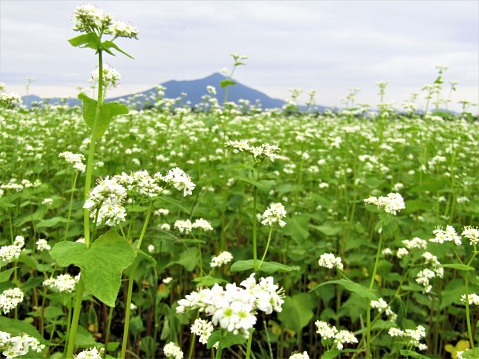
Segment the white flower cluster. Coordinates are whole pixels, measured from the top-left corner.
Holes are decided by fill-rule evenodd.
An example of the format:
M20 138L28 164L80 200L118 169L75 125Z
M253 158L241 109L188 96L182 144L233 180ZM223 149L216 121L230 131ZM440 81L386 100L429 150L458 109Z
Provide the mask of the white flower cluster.
M437 243L441 244L445 242L451 242L453 241L458 246L462 244L462 242L460 238L457 234L453 226L448 225L444 231L440 226L436 228L432 233L436 236L428 241L432 242Z
M316 321L315 324L317 328L317 332L323 340L329 340L333 339L333 344L335 349L340 350L344 348L344 343L358 343L357 339L352 332L345 330L339 330L334 326L331 325L326 322L322 321Z
M402 241L406 248L410 250L417 249L426 249L427 245L427 241L421 239L417 237L416 237L411 240L404 240Z
M232 254L229 252L225 251L216 256L212 257L210 264L210 265L212 268L217 267L219 267L226 264L230 262L233 258Z
M35 351L39 354L45 347L45 345L41 344L38 340L23 333L21 336L13 336L6 332L0 331L0 350L4 356L8 359L16 357L25 355L31 350Z
M168 342L170 343L166 344L164 348L163 348L165 356L170 359L182 359L183 357L183 352L176 344L172 342Z
M47 240L43 239L39 239L36 243L37 247L37 251L41 251L45 250L49 251L51 250L51 246L48 244Z
M334 254L330 253L326 253L321 255L318 261L319 266L331 269L336 268L340 270L344 269L343 268L343 265L340 257L336 257Z
M114 38L121 37L133 38L137 39L138 33L138 29L135 27L118 20L113 20L112 16L106 13L104 13L102 9L94 5L88 4L83 4L75 9L73 15L74 31L85 32L89 33L92 32L112 34Z
M386 198L382 196L378 198L376 197L371 197L363 201L366 203L376 205L380 209L382 208L387 213L395 215L398 211L405 208L405 204L403 199L401 195L397 193L389 193Z
M261 224L271 226L275 223L277 223L281 226L279 227L283 227L287 224L281 219L286 217L286 212L284 206L280 203L271 203L270 205L265 211L261 217L262 221Z
M104 87L108 89L115 88L120 84L121 76L119 72L114 68L107 64L103 64L102 69L102 83ZM92 79L95 83L98 83L100 77L99 70L98 66L96 69L92 71L91 75Z
M305 351L302 353L294 353L288 358L291 359L310 359L310 358L307 352Z
M274 162L278 152L280 151L280 147L273 145L263 144L260 146L254 147L256 146L250 146L247 141L243 140L240 141L236 140L233 141L229 140L225 142L225 146L233 148L233 152L236 153L241 152L248 153L252 154L254 158L258 158L262 160L266 158Z
M467 297L469 301L470 306L471 305L479 305L479 297L477 294L471 293L470 295L469 293ZM461 297L461 302L465 303L466 301L466 296L464 293Z
M19 258L20 254L25 243L24 237L20 236L16 236L14 240L14 244L13 245L5 246L0 247L0 259L1 261L10 262Z
M202 318L197 318L191 327L191 332L196 335L199 336L199 342L206 345L211 334L214 330L214 326L213 325L210 321L201 319Z
M67 151L66 151L64 152L63 152L58 155L60 158L64 158L67 162L68 163L73 164L73 168L77 170L82 173L85 172L86 166L83 162L85 159L83 154L75 154L71 152Z
M192 223L189 219L183 220L176 220L174 224L174 228L179 230L181 234L182 233L189 233L191 232L193 228L201 229L205 231L209 231L214 229L213 228L209 222L201 218L194 220L196 221Z
M69 274L62 274L57 276L57 278L51 278L44 281L43 285L48 287L60 291L58 292L63 292L70 293L74 291L75 287L78 282L80 278L80 274L74 277Z
M376 301L372 300L370 304L372 309L373 308L377 309L380 313L384 312L388 318L389 321L394 322L395 322L397 318L397 314L393 312L388 304L381 298L380 298Z
M463 228L463 232L460 234L470 240L470 244L475 246L479 241L479 231L478 229L471 226L467 226Z
M126 199L127 195L126 189L121 185L115 177L111 178L107 177L103 180L99 181L98 185L91 190L90 196L86 201L83 208L90 210L90 217L96 219L98 224L104 223L109 226L114 226L121 222L126 220L126 211L123 204Z
M115 175L114 178L118 183L125 187L128 192L132 192L137 194L141 196L151 197L155 197L160 195L164 193L165 189L158 184L162 182L162 178L160 174L155 174L152 176L145 170L133 172L129 175L124 172L119 175Z
M18 304L22 302L24 298L24 294L21 289L17 288L11 288L13 289L8 289L3 291L0 295L0 310L2 310L4 314L5 314L9 313L12 309L16 308Z
M3 107L9 108L10 107L18 106L22 104L22 97L16 92L12 92L8 93L3 91L4 90L0 90L0 106Z
M90 349L86 349L84 350L74 357L74 358L79 359L102 359L103 357L104 348L100 348L100 350L99 350L96 348L92 348Z
M281 307L284 302L283 297L283 290L278 288L272 277L262 278L257 284L253 273L249 278L240 283L243 288L237 287L235 283L231 284L227 284L224 288L216 284L211 288L206 288L196 292L192 292L183 299L178 301L177 313L182 314L189 310L193 310L197 309L207 315L212 317L212 323L233 333L243 335L246 339L249 335L249 331L255 324L257 319L255 314L258 310L270 314L274 311L281 312Z
M427 345L420 343L421 339L426 337L426 333L425 329L421 324L415 329L410 329L402 330L398 328L389 328L388 334L392 337L400 337L405 341L407 345L411 345L417 348L422 351L427 350Z
M184 197L191 195L196 185L192 182L191 177L182 170L177 167L168 171L166 175L162 178L164 182L172 186L176 189L183 192Z

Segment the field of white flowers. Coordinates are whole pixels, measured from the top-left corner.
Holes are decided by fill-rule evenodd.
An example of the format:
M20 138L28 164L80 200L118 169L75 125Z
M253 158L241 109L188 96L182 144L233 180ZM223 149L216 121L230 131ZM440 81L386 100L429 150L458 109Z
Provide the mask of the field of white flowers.
M177 106L174 100L153 97L147 110L131 110L135 104L103 103L107 88L116 82L115 70L102 64L102 53L123 52L112 41L117 37L136 37L136 29L104 16L100 22L86 21L101 10L84 5L76 10L75 30L85 33L71 40L72 46L94 48L99 58L97 100L80 93L83 108L37 104L30 109L15 104L16 98L3 91L0 117L0 350L6 358L295 358L478 358L479 280L477 273L479 202L479 121L466 111L459 115L442 112L417 114L411 104L401 113L381 103L379 112L371 113L352 106L337 112L299 112L293 100L282 110L265 110L247 103L219 105L217 100L208 96L200 109ZM221 86L235 86L231 76ZM234 55L235 67L245 58ZM102 41L103 34L111 34L113 40Z

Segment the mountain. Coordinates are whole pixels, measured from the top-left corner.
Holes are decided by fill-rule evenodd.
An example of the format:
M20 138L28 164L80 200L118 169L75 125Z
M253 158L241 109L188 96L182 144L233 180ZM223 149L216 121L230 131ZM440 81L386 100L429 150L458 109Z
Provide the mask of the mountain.
M220 82L226 78L217 72L211 75L202 79L192 80L185 80L181 81L173 80L159 84L167 89L164 92L164 98L173 99L182 98L180 105L194 106L203 103L202 96L206 95L210 95L207 90L207 86L213 86L216 90L216 97L220 106L224 103L225 89L220 87ZM285 101L272 98L261 92L237 82L235 86L229 86L228 101L237 103L241 99L249 101L251 105L255 105L258 100L263 109L282 108L286 103ZM139 93L118 97L106 99L105 102L113 102L111 101L125 102L131 97L135 97L135 102L141 107L148 102L150 96L156 97L158 93L156 87ZM32 102L46 100L34 95L30 95L23 98L23 103L31 105ZM66 104L70 106L80 105L80 101L75 98L70 98L66 100ZM61 103L60 98L51 98L48 103L57 105ZM318 106L318 111L324 111L325 107ZM299 107L304 111L304 106Z
M223 104L225 93L225 89L220 87L220 82L226 78L217 72L207 77L195 80L185 80L181 81L173 80L162 83L161 86L165 87L164 98L172 98L170 99L182 98L180 105L187 105L194 106L203 102L202 98L205 94L216 98L220 104ZM235 86L230 86L228 94L228 101L238 103L239 99L247 100L253 105L258 99L263 109L274 108L281 108L286 102L278 99L274 99L261 92L237 82ZM150 94L156 97L157 93L156 87L134 95L144 95L148 98ZM216 90L216 95L213 96L207 92L207 86L213 86ZM117 101L126 100L126 96L109 99L108 101ZM182 96L186 93L186 96Z

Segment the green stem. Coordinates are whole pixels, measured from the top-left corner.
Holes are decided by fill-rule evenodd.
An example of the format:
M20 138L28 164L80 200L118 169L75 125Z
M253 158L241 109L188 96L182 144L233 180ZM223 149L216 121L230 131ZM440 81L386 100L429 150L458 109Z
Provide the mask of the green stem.
M257 220L256 216L257 210L257 190L256 186L254 186L253 191L253 241L253 252L254 268L254 272L256 273L258 272L257 255Z
M97 125L99 121L103 102L103 78L102 51L98 50L99 62L99 73L98 98L95 118L90 141L90 146L86 169L85 196L86 199L89 196L91 188L91 183L93 171L93 165L95 146L97 139ZM73 357L73 355L75 344L75 340L81 308L84 285L83 280L80 276L80 281L78 282L73 315L71 326L66 358L68 359ZM91 245L90 232L89 211L84 208L84 232L85 244L88 249Z
M472 350L474 359L476 356L477 358L475 347L473 334L472 336L472 329L470 315L469 294L469 271L465 271L465 297L466 319L468 335ZM476 251L475 253L466 265L470 266L477 253Z
M114 307L110 307L109 310L107 327L106 332L106 336L104 345L105 349L104 353L103 354L103 359L107 358L106 357L106 356L108 345L110 338L110 332Z
M69 227L71 216L73 203L73 199L76 185L76 182L78 178L79 172L75 170L75 174L72 186L71 191L70 201L68 214L67 218L67 222L65 230L65 234L64 241L66 241L68 234Z
M367 318L366 339L366 358L371 358L371 310L370 301L368 302L367 313ZM379 259L381 252L382 243L383 237L382 231L381 230L380 236L377 253L369 287L370 290L372 290L374 285L374 282L377 270Z
M75 346L75 341L78 324L81 308L83 294L84 288L84 282L81 276L76 289L75 303L73 311L73 318L72 318L68 340L67 352L65 357L68 359L73 358L73 354Z
M131 305L132 295L134 280L135 273L137 268L137 264L136 260L131 267L129 275L128 291L127 296L127 300L125 306L125 319L121 351L120 356L121 359L125 358L128 343L129 331L129 327L131 312ZM150 201L150 203L146 218L135 250L137 254L141 246L142 241L145 235L147 229L153 206L153 201Z
M254 329L255 328L253 328L250 333L248 338L247 347L246 355L246 359L249 359L251 355L252 337L253 337Z
M258 267L258 271L259 270L264 260L266 255L269 248L270 243L272 236L273 227L271 226L270 225L269 237L268 235L267 245L264 252L260 263Z

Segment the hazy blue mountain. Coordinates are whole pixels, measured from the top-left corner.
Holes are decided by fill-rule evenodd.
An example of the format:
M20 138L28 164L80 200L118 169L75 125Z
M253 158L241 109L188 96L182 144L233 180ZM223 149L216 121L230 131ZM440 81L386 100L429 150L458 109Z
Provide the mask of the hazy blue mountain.
M207 77L195 80L185 80L181 81L173 80L162 83L161 86L166 87L164 98L174 99L178 98L182 98L180 105L187 105L193 107L203 102L202 96L208 95L207 86L212 86L216 88L216 97L220 105L224 103L225 89L220 87L220 82L226 78L217 72ZM235 86L229 86L228 101L237 103L241 99L249 101L251 105L255 105L258 99L262 109L281 108L287 103L285 101L272 98L261 92L237 82ZM150 89L139 93L112 98L107 99L106 102L117 101L125 102L131 95L138 99L135 102L143 106L150 96L156 98L158 90L154 87ZM45 100L33 95L28 95L28 101L29 105L36 101L40 101ZM80 101L75 98L69 98L66 103L70 106L79 105ZM51 98L48 103L58 105L61 101L57 98ZM318 106L318 111L323 111L326 107ZM27 99L25 96L23 99L25 105ZM305 107L301 106L302 110Z

